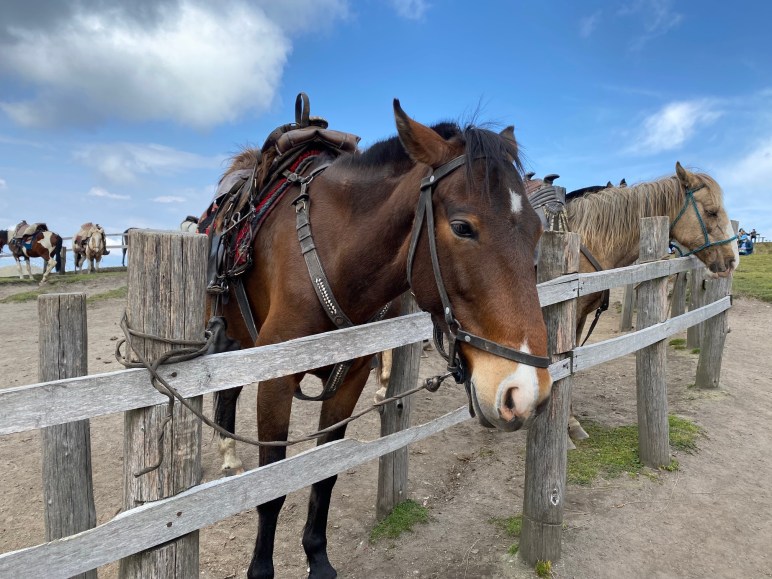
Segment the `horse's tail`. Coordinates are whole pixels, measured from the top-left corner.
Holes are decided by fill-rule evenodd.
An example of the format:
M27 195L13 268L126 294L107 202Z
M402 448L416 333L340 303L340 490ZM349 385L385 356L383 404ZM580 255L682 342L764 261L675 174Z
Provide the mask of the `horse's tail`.
M56 237L56 243L54 247L53 254L56 260L56 272L58 273L62 271L62 262L61 253L63 242L62 237L56 234L54 234Z

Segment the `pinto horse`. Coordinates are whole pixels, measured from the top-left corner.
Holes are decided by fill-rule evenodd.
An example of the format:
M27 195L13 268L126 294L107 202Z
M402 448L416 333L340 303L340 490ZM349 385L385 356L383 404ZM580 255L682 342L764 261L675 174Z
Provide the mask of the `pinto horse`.
M11 238L12 234L9 230L0 230L0 250L7 245L17 264L20 279L24 279L21 262L22 258L26 261L27 271L30 280L34 279L31 269L30 258L41 257L45 263L44 270L40 285L46 282L49 274L55 266L57 272L62 271L62 259L61 255L62 239L58 234L47 230L38 231L32 235L24 237L21 243Z
M582 195L568 196L566 207L569 230L580 234L582 243L597 262L598 267L593 265L583 251L579 271L592 273L598 269L612 269L632 265L639 256L640 230L640 217L668 216L670 223L670 235L682 255L696 255L705 265L712 277L725 277L730 275L739 263L738 245L731 223L724 207L722 190L718 183L707 174L691 172L677 162L675 175L630 186L625 183ZM587 316L601 305L602 294L598 293L578 298L577 340L582 335ZM569 434L574 440L588 437L571 411Z
M230 286L228 303L216 305L221 298L210 298L209 310L221 310L227 321L230 335L244 346L262 346L335 329L330 312L318 299L299 243L297 213L306 213L314 236L304 249L314 248L339 310L355 324L365 323L404 292L411 289L419 306L430 313L437 329L457 338L451 350L456 380L466 384L471 410L482 425L512 432L524 426L547 404L552 382L548 371L546 332L536 289L534 257L541 230L540 220L525 198L517 147L511 128L498 133L476 127L444 123L429 127L410 119L395 98L394 113L398 136L377 143L362 153L345 153L334 158L321 154L304 175L288 178L292 190L281 199L253 240L254 264L241 278L259 334L254 341L238 308L236 291ZM264 441L286 441L293 397L303 397L300 374L260 382L257 397L257 422L259 438ZM307 555L311 577L336 577L336 572L328 560L326 530L331 493L337 476L313 484L302 544ZM334 395L322 402L319 429L326 428L350 416L370 374L372 356L355 360ZM273 550L278 515L286 497L258 506L259 521L255 550L247 575L250 579L274 577ZM215 401L215 420L230 432L234 432L237 389L220 392ZM240 469L233 439L221 439L220 446L226 472ZM286 447L259 447L260 466L284 459ZM250 149L235 158L227 173L253 167L258 153ZM344 437L345 426L319 438L319 445ZM333 368L329 367L309 372L326 382Z

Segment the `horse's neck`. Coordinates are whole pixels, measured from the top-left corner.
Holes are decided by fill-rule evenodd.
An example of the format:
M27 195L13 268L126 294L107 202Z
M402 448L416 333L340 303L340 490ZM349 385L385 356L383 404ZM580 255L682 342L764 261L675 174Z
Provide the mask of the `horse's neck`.
M415 195L408 196L405 189L399 187L399 180L386 177L363 184L352 175L331 172L332 179L340 182L339 186L331 187L329 192L336 197L336 206L345 208L353 203L360 205L352 210L339 212L340 220L333 227L339 239L342 235L347 242L337 245L335 259L324 265L330 278L357 280L345 285L336 297L343 307L350 303L351 311L346 313L352 318L367 319L384 305L397 297L409 288L406 275L408 246L418 195L418 180L415 186Z

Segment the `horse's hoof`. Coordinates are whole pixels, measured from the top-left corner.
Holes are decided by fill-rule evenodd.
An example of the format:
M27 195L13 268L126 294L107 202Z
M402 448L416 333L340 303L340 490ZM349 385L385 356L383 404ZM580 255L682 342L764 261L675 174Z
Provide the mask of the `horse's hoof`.
M567 439L567 451L574 450L577 448L569 436Z
M377 390L377 391L374 396L374 403L377 404L383 401L386 397L386 387L382 387Z
M577 440L584 440L589 438L589 436L583 428L579 424L575 424L569 428L569 435L570 439Z

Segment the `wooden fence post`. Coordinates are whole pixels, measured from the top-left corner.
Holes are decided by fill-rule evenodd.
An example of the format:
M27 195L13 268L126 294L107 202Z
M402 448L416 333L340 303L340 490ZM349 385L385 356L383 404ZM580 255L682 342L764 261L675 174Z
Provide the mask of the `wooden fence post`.
M82 532L96 526L96 516L93 492L91 461L90 424L88 419L42 428L42 461L45 531L46 542ZM51 294L38 296L39 334L39 380L43 382L87 375L87 335L86 294ZM77 575L78 578L97 579L96 569Z
M706 286L705 282L706 278L704 268L693 269L689 273L689 278L690 282L689 287L689 310L691 311L699 308L706 304L705 295ZM687 348L692 349L700 347L703 324L697 324L688 328L687 333Z
M665 339L636 352L636 372L639 448L640 459L645 465L655 468L670 465L669 432L666 369L667 345ZM642 282L638 287L637 303L638 319L637 326L638 330L663 322L667 319L667 277ZM667 254L669 230L668 217L641 218L640 253L640 263L658 260Z
M128 323L133 330L169 339L203 340L207 246L206 237L182 232L162 232L137 229L130 232L132 251L129 255L128 272ZM138 477L134 474L158 461L159 453L158 437L167 414L166 404L126 412L124 450L124 509L130 509L148 502L175 495L198 484L201 479L201 421L177 403L163 439L163 461L158 469ZM120 578L157 577L186 579L199 576L198 530L164 545L121 559ZM134 347L153 360L168 349L170 345L151 340L134 338ZM200 411L202 404L202 396L189 400Z
M722 362L723 351L726 337L729 331L728 322L728 311L725 311L707 320L703 324L702 341L696 375L695 386L699 388L717 388L719 384ZM733 275L726 278L706 280L705 304L710 303L722 298L731 293ZM733 220L732 225L737 235L740 222Z
M625 286L622 311L622 315L620 321L620 332L629 331L633 329L632 321L634 300L635 287L632 283Z
M378 520L383 519L401 502L407 499L408 467L409 456L407 445L391 453L379 457L379 469L376 516ZM415 387L418 379L422 342L417 342L394 349L392 367L386 398L390 397ZM381 437L409 428L412 402L411 397L384 406L381 416ZM401 316L420 311L410 293L404 293L401 298Z
M548 406L541 415L536 418L528 430L527 441L523 508L523 521L519 553L522 559L531 566L539 560L555 561L560 558L562 529L566 482L567 444L567 429L572 382L574 377L569 376L554 383ZM543 282L565 274L579 272L579 260L580 236L574 233L545 232L541 239L541 255L538 267L538 281ZM548 347L552 362L563 359L574 349L576 329L576 299L542 308L547 327Z
M676 317L685 313L686 309L686 298L687 276L687 272L679 272L676 276L673 285L673 289L671 299L671 317Z
M61 269L58 273L62 275L66 273L67 260L67 247L63 246L61 249Z

